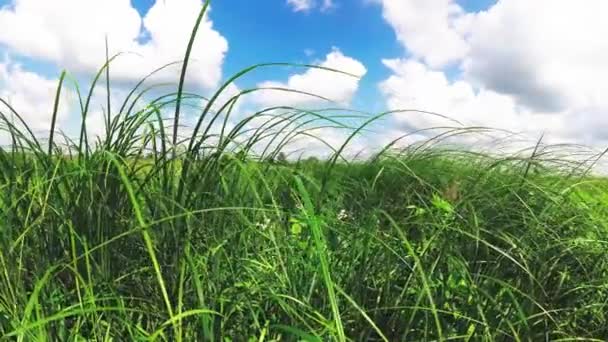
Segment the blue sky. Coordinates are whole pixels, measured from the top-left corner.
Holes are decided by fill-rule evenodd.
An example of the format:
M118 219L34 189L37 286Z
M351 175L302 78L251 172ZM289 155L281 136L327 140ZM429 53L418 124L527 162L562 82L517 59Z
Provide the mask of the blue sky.
M297 63L304 63L323 58L333 47L337 47L346 55L355 57L368 67L368 71L363 81L355 106L367 106L370 99L377 98L378 94L374 85L389 73L381 64L379 60L387 55L402 55L402 47L396 42L392 29L382 20L380 7L355 1L340 3L340 7L324 13L313 12L309 13L293 12L287 4L279 4L275 1L242 1L238 6L234 6L234 2L218 2L213 9L213 17L218 29L223 32L231 43L231 50L226 59L225 69L227 74L234 73L244 66L259 62L276 61L285 61ZM287 76L285 71L277 68L265 71L263 75L259 73L255 76L258 81L265 77L275 78ZM306 52L313 54L307 57Z
M215 0L199 34L193 56L199 63L190 67L190 84L205 93L212 91L221 80L249 65L264 62L314 63L363 75L360 81L300 68L268 68L252 74L231 86L232 93L253 86L291 87L329 97L341 106L376 113L383 110L416 109L442 113L466 125L488 126L523 133L535 138L544 133L548 141L578 143L602 146L608 143L608 96L608 85L603 80L608 79L608 24L602 14L608 11L606 0L589 0L584 5L568 0L305 0L229 1ZM27 0L0 0L0 96L8 97L42 127L48 118L36 112L46 107L61 68L68 68L84 83L103 62L103 37L108 34L112 51L131 50L144 57L126 56L113 66L112 74L118 85L133 81L155 67L181 57L196 13L202 4L200 0ZM439 118L410 113L396 113L387 118L380 141L387 141L410 130L445 125ZM286 104L309 107L321 105L301 98L262 92L243 104L242 111L275 104ZM158 76L158 82L176 81L175 73ZM76 118L65 113L65 123L75 122Z
M323 58L334 47L339 48L345 55L355 57L367 67L367 73L362 80L358 94L352 105L360 109L377 111L384 109L376 84L387 77L391 73L380 61L384 58L407 56L409 52L396 40L394 30L382 17L382 7L371 1L362 1L350 0L336 3L334 8L323 12L316 10L295 13L289 4L280 0L266 1L246 1L212 1L212 15L215 28L229 41L229 51L224 61L223 71L225 76L233 74L245 67L255 63L276 61L298 63L311 63ZM17 54L10 54L28 69L50 77L59 74L61 66L54 63ZM288 74L287 68L270 68L261 73L255 73L241 82L242 87L252 86L268 78L286 78ZM496 0L461 0L457 2L466 10L475 11L488 8ZM132 4L143 17L154 4L155 0L131 0ZM0 6L11 4L10 0L0 0ZM10 49L3 46L2 50L10 53ZM197 44L205 44L203 40Z
M376 84L387 77L391 73L381 62L382 58L400 57L408 54L408 50L397 42L393 28L382 17L382 7L370 1L347 0L336 3L336 7L326 11L294 12L288 4L280 0L264 1L242 1L213 1L212 19L217 28L230 41L230 51L226 56L224 69L227 76L236 73L244 67L255 63L281 61L297 63L307 63L321 58L334 47L338 47L344 54L356 58L366 66L368 71L362 80L360 90L352 105L361 109L378 111L383 109ZM286 70L278 68L264 70L264 74L258 73L247 79L243 86L252 86L257 82L269 78L286 77ZM467 10L474 11L485 10L497 0L461 0L457 2ZM133 4L143 16L153 4L154 0L134 0Z

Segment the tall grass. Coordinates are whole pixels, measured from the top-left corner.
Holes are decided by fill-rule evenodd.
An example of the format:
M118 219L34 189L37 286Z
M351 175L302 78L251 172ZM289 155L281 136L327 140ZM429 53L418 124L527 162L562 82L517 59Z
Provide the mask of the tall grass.
M233 76L208 99L184 91L188 55L186 51L178 91L149 99L145 76L118 108L111 108L109 68L114 57L108 56L83 100L79 95L82 123L76 140L57 134L55 125L65 73L60 78L49 139L41 140L5 100L0 115L1 129L11 137L11 143L0 149L0 334L4 340L260 340L545 340L607 340L608 262L608 197L606 180L586 175L588 164L574 164L556 156L556 148L539 143L528 151L529 157L502 157L442 148L440 142L450 137L488 130L484 128L454 128L424 142L397 149L396 140L370 159L348 159L344 154L350 141L387 113L363 118L364 124L354 127L335 111L310 111L285 107L267 108L240 120L232 128L227 124L237 99L258 89L247 89L222 103L216 103L229 83L264 65L252 66ZM314 128L328 126L349 129L353 134L329 158L285 161L281 154L297 137L315 137ZM85 124L94 90L105 72L107 97L105 137L95 140L90 138ZM189 100L204 101L197 123L187 137L180 136L179 116ZM196 25L187 50L195 43Z

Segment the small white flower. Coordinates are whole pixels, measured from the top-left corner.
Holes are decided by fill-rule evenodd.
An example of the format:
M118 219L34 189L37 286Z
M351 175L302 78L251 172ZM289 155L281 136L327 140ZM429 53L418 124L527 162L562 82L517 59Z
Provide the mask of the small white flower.
M268 218L267 218L263 221L265 222L258 222L254 225L258 228L262 229L266 229L270 226L271 220Z
M350 216L346 210L345 209L341 209L337 216L338 220L342 221L346 221Z

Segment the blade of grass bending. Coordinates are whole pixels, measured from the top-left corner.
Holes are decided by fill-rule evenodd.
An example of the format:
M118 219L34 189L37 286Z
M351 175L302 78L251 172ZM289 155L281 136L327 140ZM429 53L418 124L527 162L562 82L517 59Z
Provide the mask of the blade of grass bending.
M522 178L520 186L523 186L528 175L533 161L535 157L536 157L540 146L544 137L544 133L542 133L535 146L532 154L526 164L526 167L523 175Z
M181 63L181 61L175 61L166 64L154 70L141 79L139 81L130 91L128 95L125 98L120 108L119 113L123 113L123 112L127 105L130 99L144 82L155 74L170 66L172 66Z
M436 126L432 127L424 128L412 131L404 134L394 139L383 147L380 151L376 153L374 157L370 162L373 163L377 162L383 155L399 142L403 139L425 132L436 130L445 129L452 129L455 127L449 126Z
M435 323L439 340L444 340L441 324L438 313L432 294L427 276L424 271L422 267L421 261L418 256L415 252L409 241L405 235L394 220L388 213L384 211L380 211L389 221L400 237L406 250L410 256L414 259L415 263L415 269L418 273L431 307L431 311L434 318Z
M288 128L292 123L297 123L291 130L287 132L277 145L277 146L271 155L273 158L295 137L302 134L308 130L312 130L320 128L318 126L302 130L299 129L308 125L316 121L323 120L331 122L336 124L340 128L351 129L350 127L343 124L333 119L332 117L328 116L321 115L317 113L309 111L301 111L303 115L308 115L313 116L313 118L299 123L295 122L301 118L299 116L287 124L281 131L282 132ZM264 156L273 142L279 137L279 134L274 134L261 155ZM330 149L336 152L335 148L331 147Z
M179 123L179 119L181 103L181 99L184 86L185 78L190 55L194 42L198 29L211 0L206 0L198 16L190 37L185 54L180 77L177 94L176 109L175 109L173 129L172 144L174 149L177 141L177 134Z
M226 88L232 83L249 73L260 68L277 66L300 67L304 67L329 71L357 78L359 78L359 76L335 69L330 68L317 65L279 62L273 63L262 63L256 64L241 70L235 74L222 84L209 100L203 110L191 135L192 137L188 149L191 152L195 144L195 140L194 137L196 137L205 118L207 113L211 110L212 106ZM307 93L287 88L279 88L275 87L274 90L279 90L289 92L300 93L327 100L327 99L311 93ZM260 88L252 88L245 91L250 92L260 90ZM235 96L238 97L244 94L243 91L239 94ZM271 88L267 88L266 90L271 90Z
M339 308L334 288L334 286L329 269L329 264L326 253L326 245L317 219L312 201L300 177L295 177L298 192L299 192L302 198L303 204L302 212L310 223L316 246L316 248L321 265L322 273L327 290L330 303L333 315L335 327L337 331L339 341L342 342L346 341L346 337L344 331Z
M169 316L176 332L180 330L173 320L174 317L172 307L165 284L157 257L154 250L154 245L152 239L147 230L147 226L131 184L122 166L115 157L114 155L106 151L106 153L117 169L128 194L134 210L137 221L141 228L141 232L148 252L155 271L156 275Z
M23 316L22 321L23 325L29 317L34 308L38 301L38 296L42 289L59 266L53 266L47 270L43 276L36 282L34 289L31 294L25 307Z
M174 316L170 319L161 324L161 328L156 331L151 337L150 340L155 340L159 336L160 336L165 328L170 325L175 325L176 321L180 321L184 318L191 316L198 315L205 315L212 314L222 316L219 312L207 309L192 309L194 310L189 310Z
M274 325L270 327L275 329L284 331L298 337L304 341L309 342L320 342L323 340L322 339L318 337L305 332L299 329L292 327L284 325Z
M243 95L263 90L275 90L287 92L292 92L328 101L330 100L321 96L306 92L277 87L259 88L252 88L244 90L230 99L218 110L210 121L206 126L201 137L197 142L196 135L207 113L211 112L211 104L216 100L218 95L229 85L231 81L227 81L216 93L209 101L195 128L189 143L188 152L192 157L195 153L209 136L208 134L215 121L224 110L236 101ZM189 159L185 159L183 165L182 172L180 178L182 180L187 179L190 164ZM182 197L185 182L180 181L180 186L178 187L177 200L181 199ZM222 152L222 144L224 140L223 134L224 130L219 137L220 141L218 145L221 149L217 152ZM230 113L229 111L226 117L226 121ZM236 79L238 75L234 77L230 80Z
M108 38L106 34L105 39L105 50L106 64L107 66L105 70L106 72L106 101L107 109L106 134L106 138L110 137L111 121L111 104L110 81L110 74L109 53Z
M351 134L337 151L336 151L328 164L327 168L322 180L321 188L321 192L323 192L327 183L329 177L334 165L336 164L337 160L340 156L350 141L361 131L367 126L383 117L388 115L394 113L394 111L386 111L388 112L383 112L374 116L366 121L361 125ZM318 205L321 203L319 202L316 204Z
M247 89L240 92L236 95L231 97L228 101L225 102L222 106L217 112L214 117L209 124L203 136L205 136L210 129L217 117L227 108L229 108L225 116L224 121L220 135L220 141L217 146L222 146L222 141L224 138L224 131L230 115L235 104L241 96L251 93L259 91L267 90L271 90L287 92L291 92L312 97L313 98L320 99L326 101L332 101L330 99L322 96L307 92L295 90L287 88L277 87L257 87L255 88Z
M69 317L73 317L92 313L107 312L130 312L143 314L148 312L143 310L133 309L122 307L116 307L118 306L111 307L97 307L81 309L76 309L62 310L57 313L40 320L34 322L20 327L8 333L1 337L3 339L28 332L29 331L45 325L52 322L63 320Z
M82 151L83 141L85 144L85 155L88 154L88 137L86 133L86 119L89 107L95 87L99 79L106 68L108 68L110 63L119 56L122 54L118 53L109 58L103 66L99 69L92 82L85 102L82 108L82 121L80 131L79 143L78 148L79 154L79 158L83 155Z
M262 63L253 65L240 71L235 74L222 84L209 100L202 112L192 132L187 151L191 156L195 151L196 141L196 137L206 116L211 110L212 106L221 94L229 85L245 75L257 69L265 67L278 66L301 67L305 67L329 71L347 75L352 77L359 78L358 76L339 70L316 65L278 62L274 63ZM181 173L179 178L180 180L177 193L177 200L181 199L185 185L184 180L186 179L189 168L189 159L187 158L183 162Z
M25 139L28 145L32 146L32 150L37 151L42 151L41 145L33 132L22 117L8 102L1 98L0 99L0 103L7 107L11 113L13 117L17 117L19 121L24 127L28 133L30 135L31 139L25 137L21 132L21 131L16 128L16 126L7 119L4 114L0 115L7 125L11 127Z
M64 69L61 73L57 89L54 103L54 107L52 115L51 126L49 135L48 150L48 154L51 155L52 153L54 134L56 123L59 103L62 86L66 73Z
M389 342L388 338L387 338L375 323L367 314L356 302L356 301L343 291L343 289L337 285L335 285L336 290L350 302L353 307L359 311L364 318L372 327L378 334L383 341L388 342Z

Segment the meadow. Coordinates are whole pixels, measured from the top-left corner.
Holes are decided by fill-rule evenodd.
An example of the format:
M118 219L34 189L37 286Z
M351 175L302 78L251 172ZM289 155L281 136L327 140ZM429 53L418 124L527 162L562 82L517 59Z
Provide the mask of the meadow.
M90 137L85 123L93 93L102 84L109 95L111 55L80 99L82 127L72 139L56 131L55 122L67 74L61 76L48 137L33 132L6 100L1 100L0 128L11 140L0 152L0 340L15 341L207 341L296 341L443 341L448 340L481 341L603 341L608 339L608 181L589 172L601 154L577 163L559 153L563 146L530 145L525 154L496 155L449 147L441 143L450 137L472 133L473 128L459 128L408 146L391 145L366 157L348 158L345 153L351 141L388 113L368 116L357 128L326 112L283 107L265 109L241 119L235 126L226 125L235 102L252 88L218 103L227 85L255 69L284 65L255 65L230 78L209 99L184 91L189 52L196 38L196 24L185 55L177 90L149 99L144 77L118 108L107 109L107 130L101 138ZM284 152L293 139L314 134L313 127L332 125L350 130L349 138L323 158L297 158ZM180 138L180 115L192 98L203 103L197 123Z

